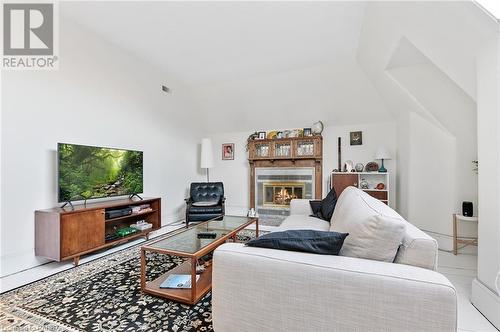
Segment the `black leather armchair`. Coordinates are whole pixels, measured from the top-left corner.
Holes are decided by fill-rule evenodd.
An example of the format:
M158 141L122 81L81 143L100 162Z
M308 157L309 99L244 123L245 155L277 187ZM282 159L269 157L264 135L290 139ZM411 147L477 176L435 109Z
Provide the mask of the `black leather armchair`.
M224 187L222 182L203 182L201 183L191 183L190 190L190 197L185 200L187 205L186 210L186 226L188 226L190 221L206 221L225 214L225 206Z

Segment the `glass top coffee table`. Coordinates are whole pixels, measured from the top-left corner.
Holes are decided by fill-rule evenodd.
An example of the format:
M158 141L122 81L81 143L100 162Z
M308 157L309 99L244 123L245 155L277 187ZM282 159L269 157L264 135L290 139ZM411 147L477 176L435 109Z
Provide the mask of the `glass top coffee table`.
M212 252L220 245L231 239L235 242L238 232L255 222L255 231L257 237L259 232L258 225L258 218L249 217L231 216L225 216L219 217L220 220L212 220L198 224L173 235L169 235L160 238L141 247L141 288L142 292L174 300L188 304L195 304L211 289L212 271L211 260L205 262L203 271L197 271L198 261ZM188 258L185 262L155 279L151 281L146 281L147 271L146 252L155 252L161 254L177 256ZM191 279L191 288L186 289L170 288L160 288L160 285L172 274L177 274L190 275ZM206 232L215 233L216 238L198 238L198 234ZM199 277L197 281L197 274Z

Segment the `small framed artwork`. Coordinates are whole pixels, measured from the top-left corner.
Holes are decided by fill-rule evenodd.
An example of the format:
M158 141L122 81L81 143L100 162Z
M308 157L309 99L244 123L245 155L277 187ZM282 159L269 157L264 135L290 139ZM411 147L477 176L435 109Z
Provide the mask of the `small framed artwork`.
M258 132L258 139L262 139L260 140L266 139L266 132Z
M311 128L303 128L303 136L306 137L312 136L312 132Z
M350 132L350 144L351 146L356 145L362 145L362 131L356 131L354 132Z
M222 144L222 160L234 160L234 143L224 143L226 144Z

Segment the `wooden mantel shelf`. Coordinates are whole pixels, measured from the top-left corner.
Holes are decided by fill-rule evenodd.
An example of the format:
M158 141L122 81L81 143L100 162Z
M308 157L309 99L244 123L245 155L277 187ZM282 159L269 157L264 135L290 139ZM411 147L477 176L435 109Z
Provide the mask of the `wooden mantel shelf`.
M248 144L250 171L250 206L255 209L255 168L264 167L274 167L278 168L293 167L310 167L315 169L315 199L320 199L322 196L322 163L323 155L322 150L323 140L322 136L312 136L308 137L287 138L275 139L262 139L248 140Z

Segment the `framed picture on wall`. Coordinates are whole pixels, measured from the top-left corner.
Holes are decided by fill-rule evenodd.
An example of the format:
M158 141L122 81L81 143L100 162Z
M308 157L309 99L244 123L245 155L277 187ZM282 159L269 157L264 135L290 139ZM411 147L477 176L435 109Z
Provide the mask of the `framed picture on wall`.
M356 131L354 132L350 132L350 144L351 146L356 145L362 145L362 131Z
M234 160L234 143L224 143L226 144L222 144L222 160Z

